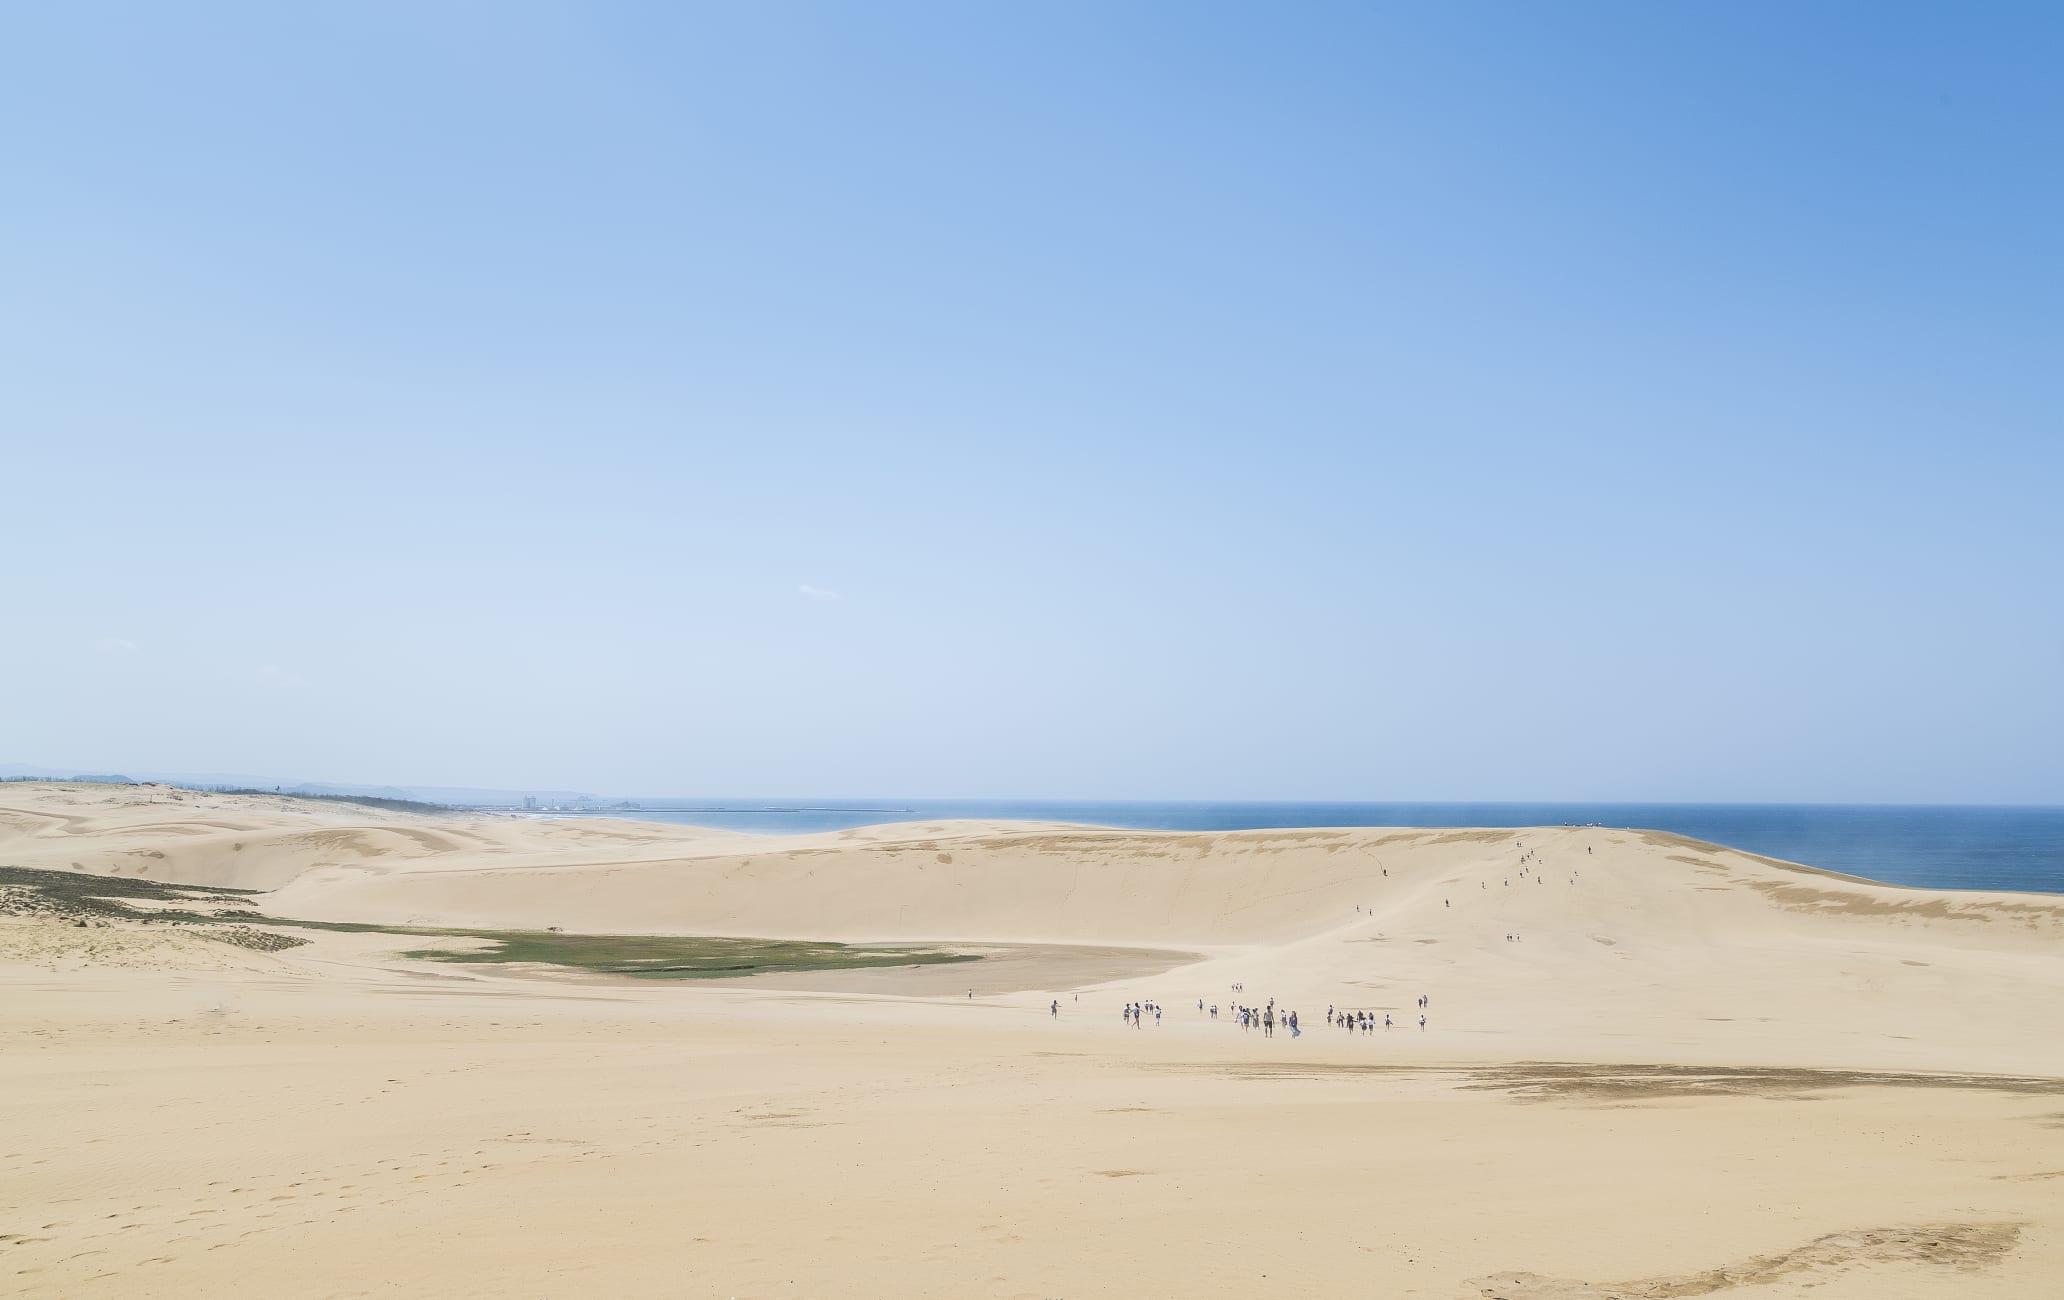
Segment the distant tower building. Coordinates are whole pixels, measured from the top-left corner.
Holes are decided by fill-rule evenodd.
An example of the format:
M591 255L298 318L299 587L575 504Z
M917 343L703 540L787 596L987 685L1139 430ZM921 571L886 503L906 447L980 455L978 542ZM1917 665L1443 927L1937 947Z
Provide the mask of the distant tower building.
M533 811L537 809L537 799L533 796L526 796L523 801L525 810Z

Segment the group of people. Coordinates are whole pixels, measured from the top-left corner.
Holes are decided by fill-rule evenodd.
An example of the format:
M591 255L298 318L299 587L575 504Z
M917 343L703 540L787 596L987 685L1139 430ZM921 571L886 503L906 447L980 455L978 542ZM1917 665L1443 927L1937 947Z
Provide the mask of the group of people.
M1299 1014L1295 1010L1277 1008L1273 998L1264 1005L1256 1007L1233 1003L1229 1009L1243 1030L1259 1029L1265 1037L1272 1037L1278 1026L1288 1029L1293 1036L1302 1036ZM1351 1032L1374 1033L1378 1023L1378 1012L1366 1010L1349 1011L1329 1005L1326 1014L1326 1024ZM1430 1007L1430 996L1420 995L1416 1004L1421 1013L1417 1019L1422 1031L1427 1027L1426 1009ZM1207 1005L1200 998L1197 1008L1214 1020L1219 1018L1219 1004ZM1394 1028L1394 1018L1388 1013L1381 1013L1381 1028Z
M1372 1034L1377 1026L1377 1013L1367 1010L1337 1010L1329 1005L1328 1012L1328 1023L1352 1033ZM1387 1030L1395 1026L1392 1016L1387 1012L1381 1015L1381 1027ZM1423 1011L1418 1018L1419 1027L1423 1030L1427 1027L1427 1018ZM1423 1009L1429 1005L1429 999L1422 995L1418 1001L1418 1006Z
M1229 1008L1243 1030L1259 1029L1265 1037L1272 1037L1278 1026L1287 1028L1294 1037L1302 1033L1297 1012L1286 1009L1278 1010L1273 998L1259 1008L1234 1001ZM1379 1017L1383 1029L1396 1027L1392 1014L1366 1010L1346 1010L1328 1006L1325 1023L1352 1033L1374 1034ZM1148 1000L1124 1004L1123 1017L1132 1028L1140 1028L1146 1015L1152 1015L1158 1025L1163 1011L1159 1004ZM1534 867L1541 863L1539 850L1526 850L1520 841L1521 857L1517 873L1522 881L1531 876L1538 885L1544 881ZM1422 1031L1427 1028L1430 997L1423 994L1417 998L1418 1024ZM1197 1010L1214 1021L1219 1018L1221 1006L1198 999ZM1236 982L1229 987L1234 994L1244 993L1244 983ZM1518 942L1521 936L1516 932L1506 933L1507 942ZM1356 905L1357 913L1373 914L1373 910ZM1452 900L1443 899L1444 909L1452 909ZM1049 1010L1058 1017L1058 1001ZM1512 880L1508 877L1502 882L1508 888Z
M1290 1031L1293 1037L1301 1035L1297 1014L1290 1010L1277 1011L1273 997L1265 1007L1258 1008L1234 1004L1233 1009L1243 1030L1259 1028L1266 1037L1272 1037L1279 1024ZM1214 1004L1210 1009L1210 1016L1215 1019L1219 1008ZM1243 986L1233 985L1236 990Z
M1243 1030L1258 1030L1266 1037L1273 1037L1278 1027L1287 1029L1292 1036L1301 1036L1301 1021L1298 1012L1287 1008L1279 1009L1272 997L1263 1006L1249 1006L1234 1002L1227 1008ZM1326 1014L1326 1024L1351 1032L1375 1033L1379 1013L1367 1010L1345 1010L1329 1005ZM1158 1027L1164 1011L1160 1004L1150 999L1124 1003L1120 1014L1130 1028L1141 1029L1146 1018L1152 1017ZM1417 999L1419 1027L1424 1031L1428 1023L1425 1011L1430 1005L1430 997L1422 994ZM1197 1004L1198 1011L1215 1021L1221 1016L1218 1003L1207 1004L1201 997ZM1388 1013L1381 1013L1381 1028L1394 1028L1394 1018ZM1050 1015L1058 1019L1058 999L1049 1004ZM1243 987L1235 983L1233 989L1237 992Z
M1337 1011L1329 1005L1327 1016L1329 1025L1344 1029L1351 1033L1358 1031L1365 1034L1373 1033L1375 1026L1375 1013L1367 1010L1355 1011ZM1392 1028L1392 1019L1387 1012L1382 1019L1383 1028Z

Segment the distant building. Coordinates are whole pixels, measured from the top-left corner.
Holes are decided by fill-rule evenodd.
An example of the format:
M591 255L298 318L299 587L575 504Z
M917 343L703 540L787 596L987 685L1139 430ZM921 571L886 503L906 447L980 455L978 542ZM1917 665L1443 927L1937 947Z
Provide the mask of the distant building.
M535 811L538 806L537 799L533 796L526 796L523 801L524 810Z

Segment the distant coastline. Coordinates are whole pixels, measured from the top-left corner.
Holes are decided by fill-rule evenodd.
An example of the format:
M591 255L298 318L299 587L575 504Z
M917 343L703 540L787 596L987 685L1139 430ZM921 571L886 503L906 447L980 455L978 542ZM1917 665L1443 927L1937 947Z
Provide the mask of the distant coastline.
M1903 886L2064 894L2064 806L1485 802L989 800L743 799L701 800L678 797L615 798L559 792L537 794L414 787L323 787L306 784L257 792L411 812L494 813L544 817L617 817L772 835L832 832L888 822L963 820L1037 821L1140 830L1223 831L1333 827L1473 827L1590 826L1661 831L1838 873ZM98 784L130 784L131 778L113 775L58 778L8 773L0 781L66 780ZM169 784L220 791L228 785L172 779Z
M623 817L771 834L836 831L889 821L973 819L1058 822L1131 829L1209 831L1375 826L1454 827L1594 826L1657 830L1883 883L1921 887L2064 893L2064 807L1613 803L1222 802L913 800L896 806L842 801L725 802L716 805L648 799L637 809L595 807L579 814Z

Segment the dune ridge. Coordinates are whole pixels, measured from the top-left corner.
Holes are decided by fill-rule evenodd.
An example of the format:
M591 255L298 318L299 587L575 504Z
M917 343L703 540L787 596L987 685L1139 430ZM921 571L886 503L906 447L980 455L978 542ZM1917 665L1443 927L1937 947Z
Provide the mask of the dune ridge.
M976 963L783 974L687 986L405 958L423 939L307 928L278 953L235 949L174 925L0 917L0 1277L20 1295L78 1296L272 1294L547 1295L578 1287L639 1296L1421 1295L1441 1299L1680 1295L2048 1299L2064 1270L2064 898L1889 887L1651 831L1331 829L1183 834L1041 824L926 822L782 839L622 821L437 816L151 787L0 787L0 865L261 891L232 900L268 916L381 924L937 944L983 955ZM1302 1035L1239 1029L1233 1004L1299 1011ZM1369 1034L1328 1026L1329 1009L1393 1019ZM1135 1029L1118 1008L1143 1000L1163 1010Z

